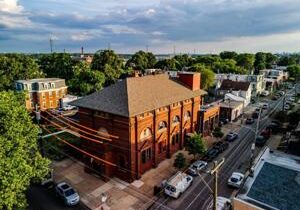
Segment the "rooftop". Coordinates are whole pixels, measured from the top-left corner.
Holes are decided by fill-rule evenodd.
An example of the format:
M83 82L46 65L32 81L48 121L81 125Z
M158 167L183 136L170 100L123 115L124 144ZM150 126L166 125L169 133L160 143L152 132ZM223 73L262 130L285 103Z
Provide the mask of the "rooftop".
M52 82L64 80L65 79L57 78L39 78L35 79L21 80L19 80L15 81L18 83L32 83L47 82Z
M90 95L84 97L71 103L73 105L80 107L96 110L127 117L135 116L155 109L198 96L206 94L206 92L200 89L193 91L177 81L170 79L168 75L164 74L158 74L156 75L151 75L140 77L133 77L127 78Z
M245 183L244 188L239 192L243 192L237 196L245 201L263 208L267 209L294 210L298 210L300 205L300 158L292 155L290 155L276 151L277 152L273 152L268 148L266 148L257 162L254 169L254 177L248 177Z
M225 79L227 80L223 80L221 86L220 85L220 90L227 90L240 91L238 90L247 91L249 89L250 83L251 82L240 81L236 81Z
M243 105L243 102L241 101L226 100L226 101L220 103L220 107L229 108L235 108L241 106L239 105Z

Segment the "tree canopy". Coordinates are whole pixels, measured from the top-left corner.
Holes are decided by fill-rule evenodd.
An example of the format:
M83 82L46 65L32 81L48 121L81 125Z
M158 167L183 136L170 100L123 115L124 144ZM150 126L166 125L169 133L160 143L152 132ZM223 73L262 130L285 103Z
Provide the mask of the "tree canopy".
M102 72L98 71L92 70L88 64L82 62L73 67L74 74L73 78L69 81L69 86L70 92L83 96L94 92L99 90L103 88L105 81L105 76Z
M114 83L120 76L124 71L123 68L123 63L122 59L118 58L120 57L113 52L115 51L109 50L105 50L96 53L95 52L91 66L92 70L97 70L101 72L105 75L107 85Z
M236 59L236 58L238 55L236 52L232 51L224 51L220 53L220 57L223 59Z
M188 70L191 71L196 72L200 72L201 74L201 88L203 89L207 89L212 86L213 86L215 78L215 75L213 71L205 66L206 65L200 64L195 64Z
M0 55L0 91L2 90L6 90L13 89L14 87L14 81L17 80L26 79L39 78L44 77L44 75L42 71L40 71L39 67L35 60L29 56L21 54L2 54L4 55Z
M159 68L163 70L168 70L172 71L173 70L177 70L176 67L176 60L173 58L169 59L164 59L159 61L155 64L155 68Z
M254 66L255 56L253 54L245 53L241 53L243 54L238 54L238 56L236 58L237 65L245 69L246 71L247 69L247 73L248 73L253 70Z
M32 180L42 179L48 172L49 161L41 156L38 149L37 140L39 128L31 122L31 118L26 110L25 106L23 104L25 100L24 95L16 94L12 92L6 92L2 91L0 94L0 171L0 209L12 210L15 209L26 209L26 203L25 192Z
M46 54L41 56L38 61L40 68L46 75L46 77L55 77L62 78L68 80L72 78L74 74L73 73L73 67L79 62L72 59L72 58L70 54L64 53L53 53L51 54Z
M291 77L295 78L297 82L298 81L300 80L300 65L293 64L295 65L291 65L287 67L287 71L289 72L290 76Z
M206 146L204 141L201 135L201 134L194 133L186 142L185 146L186 150L190 153L189 154L195 155L194 156L195 159L196 155L203 155L206 151Z
M127 67L132 67L133 69L140 70L144 71L146 69L153 68L154 67L156 63L156 59L153 53L150 52L138 51L127 61L126 66Z

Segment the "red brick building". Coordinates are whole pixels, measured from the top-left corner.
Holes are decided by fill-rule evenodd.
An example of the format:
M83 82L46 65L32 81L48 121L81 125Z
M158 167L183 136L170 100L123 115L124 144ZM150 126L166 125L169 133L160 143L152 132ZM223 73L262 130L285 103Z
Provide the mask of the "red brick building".
M71 104L79 107L79 116L80 124L100 131L102 136L104 132L119 138L113 138L107 143L99 144L87 141L83 146L85 150L117 165L116 167L88 158L87 163L109 177L116 176L122 179L130 181L140 178L143 173L152 168L157 166L160 162L169 157L177 151L183 148L185 134L199 130L199 117L198 113L200 109L201 99L206 92L200 89L200 73L182 73L177 80L172 80L166 74L151 75L140 77L127 78L98 92L89 95L71 103Z
M60 106L60 101L67 93L67 87L64 79L54 78L42 78L38 79L22 80L17 80L15 83L16 90L19 91L25 91L27 95L26 96L26 108L30 110L34 109L34 108L38 107L42 110L50 109L52 108L56 108Z

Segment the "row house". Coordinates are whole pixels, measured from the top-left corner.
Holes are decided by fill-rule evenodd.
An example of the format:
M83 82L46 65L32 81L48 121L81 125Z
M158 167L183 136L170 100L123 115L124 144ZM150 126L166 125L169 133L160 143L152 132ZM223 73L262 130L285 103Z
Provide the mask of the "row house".
M94 142L84 141L82 148L90 153L99 157L116 165L114 166L97 161L89 157L85 158L86 163L108 177L115 176L127 181L132 181L139 178L148 170L158 165L161 161L171 157L174 153L183 148L185 138L188 134L199 130L199 113L203 95L207 93L200 89L200 73L183 73L178 75L178 79L172 79L166 74L149 75L141 77L129 77L90 95L86 96L70 104L79 107L78 115L80 123L95 130L99 131L99 135L110 136L115 136L102 144L98 144Z
M39 78L41 79L19 80L15 81L15 87L17 91L25 91L26 95L26 109L31 110L38 108L42 109L40 110L53 109L59 107L62 99L67 93L67 87L64 79L54 78Z

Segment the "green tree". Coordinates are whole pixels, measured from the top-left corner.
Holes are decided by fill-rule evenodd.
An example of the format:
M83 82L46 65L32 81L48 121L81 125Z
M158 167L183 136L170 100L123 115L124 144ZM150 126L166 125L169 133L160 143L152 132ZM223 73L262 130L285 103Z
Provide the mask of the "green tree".
M218 61L213 64L213 71L217 73L233 73L242 74L246 72L243 68L236 65L236 61L232 59L223 59L225 60Z
M222 138L224 135L224 133L223 133L221 128L220 127L216 127L213 132L213 136L217 138Z
M257 52L255 55L255 60L254 65L256 73L260 72L258 71L264 69L266 68L266 54L262 52Z
M186 149L189 153L190 154L194 155L194 160L196 157L196 155L203 155L206 151L206 146L202 136L201 135L201 134L194 133L186 142L185 147Z
M215 55L207 55L205 56L198 56L196 59L195 63L200 63L204 64L209 67L213 69L215 64L215 63L220 62L221 62L222 59L219 56Z
M156 62L156 59L153 53L150 52L138 51L127 61L126 66L127 67L131 67L135 69L144 71L146 69L153 68Z
M113 83L119 78L122 73L124 73L123 67L123 63L122 59L111 50L106 50L102 51L99 51L94 54L93 60L91 66L92 70L97 70L103 73L104 73L106 80L106 85L112 84Z
M192 57L186 54L182 54L184 55L178 55L174 56L174 58L176 62L176 68L178 71L182 70L183 67L188 67L192 64L193 60Z
M164 59L159 61L155 64L155 68L159 68L163 70L177 70L176 67L176 60L173 58L169 59Z
M266 53L266 67L267 69L271 69L272 67L272 65L276 64L277 60L278 62L278 58L277 56L272 54L273 53Z
M45 73L47 77L55 77L62 78L68 80L72 78L74 74L73 71L73 67L79 62L74 60L73 60L70 54L64 53L53 53L51 54L46 54L41 56L38 61L41 70Z
M44 77L44 76L43 72L41 72L38 65L35 61L34 59L29 56L20 54L2 54L4 55L0 55L0 91L5 90L14 89L14 81L16 80L27 79L39 78Z
M197 63L199 64L195 64L188 70L191 71L196 72L200 72L201 74L201 88L203 89L207 89L212 86L213 86L215 78L215 73L210 69L205 66L206 65L201 64Z
M82 63L77 64L74 68L74 74L73 78L69 81L69 88L71 93L82 96L92 93L101 89L102 89L103 86L105 82L105 75L101 72L95 70L91 70L90 66L87 64L82 62Z
M290 77L292 77L297 81L299 81L300 79L300 65L299 65L293 64L295 65L291 65L287 67L287 71L289 72Z
M296 56L284 55L285 56L281 56L278 61L278 65L281 66L286 66L293 65L297 64L297 58Z
M182 153L178 153L175 158L173 166L178 169L181 169L185 167L186 163L186 159Z
M238 54L236 52L232 51L224 51L220 53L220 57L223 59L235 59L236 58Z
M248 72L253 70L254 66L254 62L255 58L253 54L245 53L241 53L243 54L240 54L236 57L237 65L243 68L248 71Z
M0 209L12 210L15 209L21 210L22 209L26 209L26 201L25 192L32 180L41 180L48 172L49 161L41 156L38 149L37 139L39 130L37 126L33 124L31 118L24 105L24 95L21 96L12 92L4 92L0 92L0 173Z

